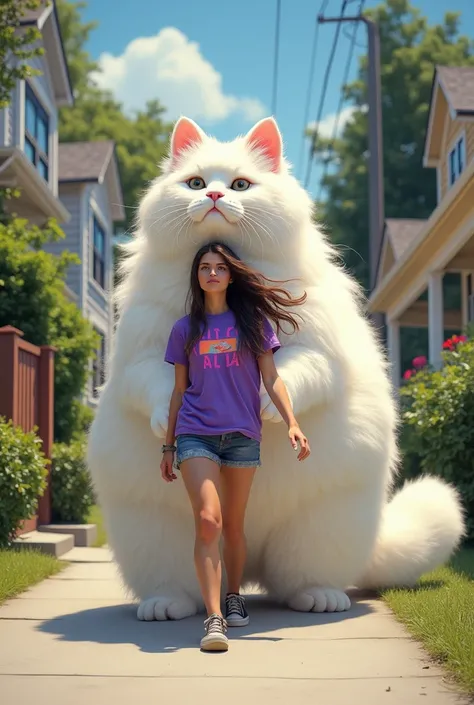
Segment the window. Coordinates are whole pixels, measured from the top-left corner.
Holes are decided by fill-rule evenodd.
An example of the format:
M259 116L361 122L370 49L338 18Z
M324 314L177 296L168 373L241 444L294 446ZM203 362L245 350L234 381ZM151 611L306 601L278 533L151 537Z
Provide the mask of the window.
M100 340L92 365L92 393L93 397L98 397L98 388L105 383L105 362L106 360L105 335L96 329L94 329L96 334L99 336Z
M105 234L104 230L99 223L95 215L93 218L93 279L105 290Z
M29 85L25 83L25 153L30 161L34 164L41 176L47 181L49 176L49 121L48 116L36 97Z
M448 163L449 175L449 184L453 185L463 171L465 166L465 138L463 134L456 142L454 146L449 153Z

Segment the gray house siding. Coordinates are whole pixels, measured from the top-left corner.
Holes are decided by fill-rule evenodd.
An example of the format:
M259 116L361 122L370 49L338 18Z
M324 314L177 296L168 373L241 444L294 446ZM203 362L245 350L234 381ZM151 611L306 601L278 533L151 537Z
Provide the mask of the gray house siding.
M46 55L38 57L32 58L29 63L33 68L38 69L41 73L28 79L28 82L18 81L12 93L10 104L1 111L3 115L0 121L0 145L7 147L16 147L24 151L25 147L25 116L27 84L48 117L49 138L48 147L48 183L53 194L57 197L57 177L58 171L57 167L58 149L58 114L48 68Z
M112 242L113 226L107 192L104 184L94 183L87 186L84 194L86 218L86 225L84 229L83 250L83 278L85 289L87 293L84 312L97 332L104 336L105 351L105 360L110 355L113 329L113 305L111 299L113 280L113 247ZM105 238L105 286L103 289L93 278L94 217L104 230ZM92 381L89 388L88 400L91 405L95 405L96 401L92 395Z
M75 185L64 185L60 186L59 193L60 200L70 213L71 217L69 221L61 226L66 235L65 239L49 244L45 249L54 254L60 255L65 249L75 254L80 258L82 253L81 220L81 200L84 189L83 185ZM71 265L68 270L66 278L66 283L69 287L79 298L79 303L82 296L81 282L82 270L82 264L80 265Z
M32 57L28 62L32 69L37 70L41 73L29 79L30 83L40 92L44 95L48 97L48 101L51 105L55 105L55 100L50 77L48 65L44 55L37 57Z
M88 265L87 269L88 277L88 295L101 309L104 315L104 321L108 321L109 315L109 298L112 282L112 236L113 226L112 224L106 189L103 184L91 184L88 190L89 212L88 220L89 222L89 240L87 249ZM103 229L105 234L105 287L103 288L94 281L93 274L93 245L94 217Z

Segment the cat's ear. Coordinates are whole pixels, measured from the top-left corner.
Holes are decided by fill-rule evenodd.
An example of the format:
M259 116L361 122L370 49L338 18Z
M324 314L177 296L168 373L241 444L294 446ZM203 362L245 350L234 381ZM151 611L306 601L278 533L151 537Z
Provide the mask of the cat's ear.
M269 160L271 171L277 172L280 170L282 157L282 140L280 132L276 122L272 117L268 117L261 120L248 132L245 139L251 149L260 149L268 160Z
M171 138L170 148L172 163L174 165L179 157L181 152L192 146L201 143L205 135L204 133L194 121L185 117L179 118L174 127Z

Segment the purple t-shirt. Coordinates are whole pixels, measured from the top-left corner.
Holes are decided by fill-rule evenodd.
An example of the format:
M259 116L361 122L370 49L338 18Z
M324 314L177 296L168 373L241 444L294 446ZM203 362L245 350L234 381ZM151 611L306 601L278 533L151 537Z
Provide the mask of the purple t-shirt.
M236 320L231 310L224 313L207 316L208 328L196 345L188 359L185 348L189 330L189 316L183 317L175 323L170 335L165 355L165 362L189 365L190 385L184 393L183 402L178 414L176 434L218 435L233 432L238 432L260 441L261 437L260 396L260 372L256 357L247 350L238 350L238 332L235 326ZM274 352L280 348L280 343L269 322L264 319L264 348Z

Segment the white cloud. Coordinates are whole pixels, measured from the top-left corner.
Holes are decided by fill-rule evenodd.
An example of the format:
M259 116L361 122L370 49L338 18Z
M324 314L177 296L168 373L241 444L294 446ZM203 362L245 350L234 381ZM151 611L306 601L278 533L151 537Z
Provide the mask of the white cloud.
M162 29L156 36L136 38L127 45L122 55L116 56L104 52L99 58L101 70L94 75L94 79L100 87L110 89L127 110L143 108L147 100L158 99L167 108L167 119L174 119L183 114L195 119L210 122L222 121L233 114L239 114L246 121L258 121L265 113L265 108L257 98L232 96L223 91L222 76L209 61L204 58L197 43L191 41L177 28L170 27Z
M336 124L337 117L337 113L332 113L323 118L319 124L318 131L318 136L325 138L331 138ZM350 120L352 116L357 109L353 106L349 106L341 110L337 124L337 132L336 136L340 136L345 126ZM316 126L316 121L308 124L306 131L307 135L310 136L314 133Z

